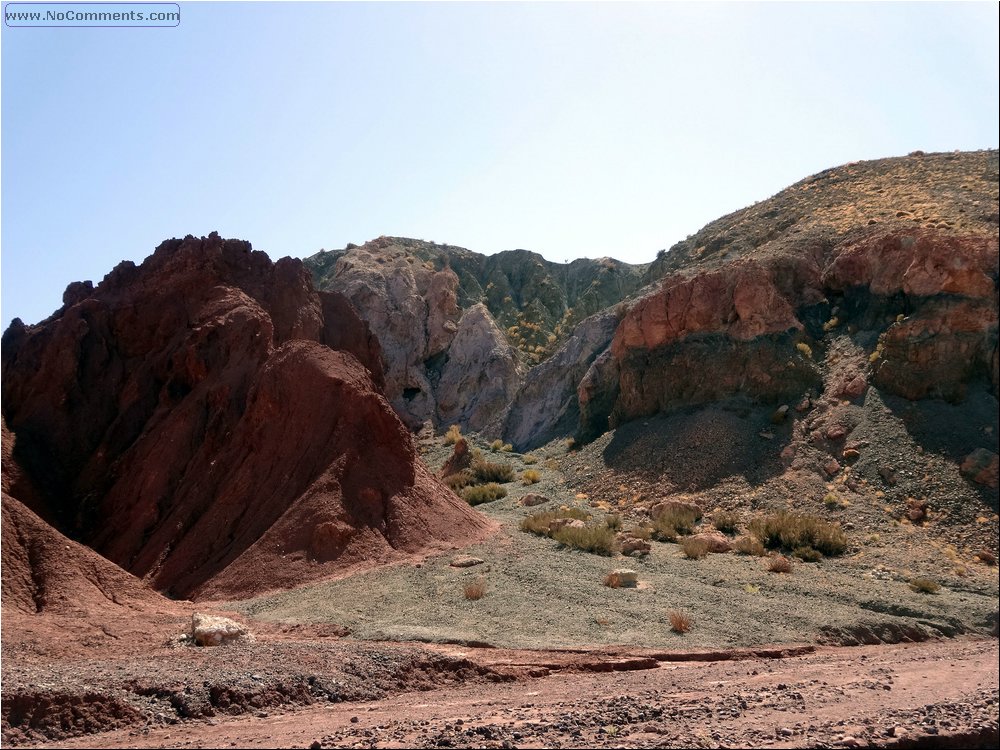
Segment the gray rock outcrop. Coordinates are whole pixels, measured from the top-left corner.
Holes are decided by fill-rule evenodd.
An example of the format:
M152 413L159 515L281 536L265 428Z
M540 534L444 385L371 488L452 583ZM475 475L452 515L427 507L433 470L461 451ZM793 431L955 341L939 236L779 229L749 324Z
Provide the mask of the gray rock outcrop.
M436 390L438 419L441 424L461 424L474 431L484 430L495 416L503 411L519 390L524 376L524 368L514 350L496 324L485 305L477 304L465 311L449 348Z
M596 359L608 347L620 320L617 310L611 309L590 317L577 326L571 336L549 359L530 370L505 417L502 437L520 451L531 450L559 436L573 434L579 422L580 412L577 387Z

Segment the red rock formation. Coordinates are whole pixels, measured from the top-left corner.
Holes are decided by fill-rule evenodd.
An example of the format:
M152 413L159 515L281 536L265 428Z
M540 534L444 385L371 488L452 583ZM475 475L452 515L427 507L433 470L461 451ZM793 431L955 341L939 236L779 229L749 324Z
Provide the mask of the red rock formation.
M316 293L300 262L284 258L275 264L245 243L214 236L164 242L141 266L123 262L96 289L72 285L61 311L30 329L16 321L3 337L3 414L18 440L16 453L61 528L158 588L175 595L239 597L327 575L353 562L387 560L405 552L482 535L489 524L435 481L417 460L409 434L380 393L382 375L375 341L342 296Z
M664 279L659 290L637 301L626 314L613 339L611 350L619 371L612 423L663 410L740 394L767 401L799 396L809 387L819 385L823 338L852 326L881 333L876 353L873 345L871 374L859 373L838 393L858 398L870 380L890 392L913 399L933 396L958 399L970 378L987 377L997 387L997 305L998 245L996 237L960 236L925 228L878 233L873 229L822 249L808 248L795 255L790 250L745 257L703 270L678 272ZM581 392L581 409L595 398L591 388Z

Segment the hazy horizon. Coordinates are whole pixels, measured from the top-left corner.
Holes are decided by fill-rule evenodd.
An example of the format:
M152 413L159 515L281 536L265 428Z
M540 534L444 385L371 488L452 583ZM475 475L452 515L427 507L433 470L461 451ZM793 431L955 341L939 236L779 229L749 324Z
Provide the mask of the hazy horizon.
M386 235L412 237L489 254L520 247L560 263L583 257L607 256L642 264L717 218L753 204L818 171L846 163L923 152L994 149L1000 129L998 7L995 3L792 4L572 3L182 3L179 27L153 29L2 29L2 326L16 316L31 324L56 311L69 281L99 280L121 260L142 261L163 239L211 233L246 239L272 257L301 257Z

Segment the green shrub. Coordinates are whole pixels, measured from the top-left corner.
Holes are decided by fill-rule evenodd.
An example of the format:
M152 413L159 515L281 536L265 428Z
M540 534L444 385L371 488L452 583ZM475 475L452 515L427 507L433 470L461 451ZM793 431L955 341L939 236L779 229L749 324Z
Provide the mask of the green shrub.
M475 506L480 504L497 500L507 495L507 490L499 484L491 482L486 484L469 486L463 489L461 493L462 498L467 501L470 505Z
M693 537L686 537L681 543L682 550L685 556L690 559L699 559L707 556L709 550L707 542L701 539L697 539Z
M806 546L803 546L793 549L791 555L805 562L818 562L823 558L823 554L814 548Z
M739 516L736 512L722 511L714 515L712 521L715 528L721 532L728 534L735 534L738 530Z
M541 478L540 472L532 469L523 471L521 476L523 484L530 485L539 482Z
M552 538L563 546L603 555L613 555L617 550L616 539L613 531L605 526L586 526L582 528L567 526L558 529L551 534Z
M827 555L838 555L847 549L847 537L838 524L832 524L814 516L786 511L777 511L766 516L754 518L749 526L750 531L768 548L794 549L800 547L811 547Z
M459 492L466 487L475 483L477 478L470 470L466 469L450 475L444 478L443 482L455 492Z
M941 587L939 583L932 579L923 577L919 577L910 580L909 584L912 590L919 593L931 594L935 594L939 591Z
M505 483L513 481L514 477L514 470L512 466L506 463L498 462L492 462L482 459L473 461L471 469L478 482L496 482Z

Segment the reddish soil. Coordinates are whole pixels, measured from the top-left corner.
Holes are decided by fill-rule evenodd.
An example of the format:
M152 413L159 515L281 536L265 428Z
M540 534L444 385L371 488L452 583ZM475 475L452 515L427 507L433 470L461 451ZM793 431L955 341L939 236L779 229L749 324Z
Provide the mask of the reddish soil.
M274 747L375 747L991 747L997 742L997 640L950 640L921 644L851 648L806 647L697 654L613 651L541 652L338 643L327 645L317 632L306 642L297 635L274 633L254 649L177 650L171 660L148 661L111 657L101 663L137 696L166 696L165 711L138 718L135 702L100 689L109 675L89 662L76 663L77 678L94 686L87 696L46 697L50 718L56 705L73 704L64 714L105 733L46 744L52 747ZM236 683L210 691L211 710L198 714L197 697L204 668L223 659L237 670L251 669L241 682L257 681L255 689ZM6 740L24 738L11 725L16 721L44 727L38 699L4 697ZM279 678L291 653L301 655L303 667L321 670L298 683ZM383 694L376 700L364 700L360 684ZM189 675L187 690L176 682L180 673ZM31 672L24 667L15 671L15 680ZM198 718L183 719L186 710Z

